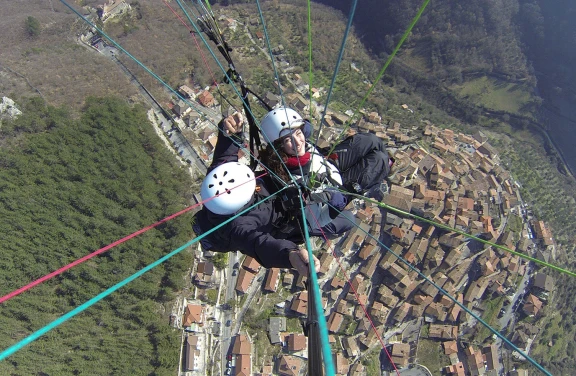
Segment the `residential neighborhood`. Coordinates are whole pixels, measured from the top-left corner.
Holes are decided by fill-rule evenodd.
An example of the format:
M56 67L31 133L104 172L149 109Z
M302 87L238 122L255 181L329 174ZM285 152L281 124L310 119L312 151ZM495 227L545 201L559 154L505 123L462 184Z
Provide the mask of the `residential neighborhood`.
M374 366L382 376L409 369L421 375L528 375L526 368L505 369L503 357L505 352L520 365L525 356L511 348L478 321L478 317L500 332L523 353L528 354L541 329L539 323L556 281L534 262L527 261L522 254L548 263L556 258L555 240L547 224L537 218L520 194L520 184L510 175L485 133L464 134L425 120L404 125L383 114L366 111L351 126L354 132L370 132L381 138L396 160L406 162L407 167L389 177L387 193L380 203L357 199L347 205L357 218L357 227L333 242L315 238L313 249L320 262L319 285L337 375L374 375ZM235 252L228 254L225 268L216 267L218 255L197 247L190 277L192 294L180 297L173 309L170 325L183 331L179 375L271 375L294 376L307 374L308 342L301 323L307 314L309 299L305 278L294 270L264 269L254 259ZM209 166L217 139L214 121L223 111L212 87L201 87L191 82L182 82L170 103L164 103L169 115L156 108L152 121L187 164ZM312 113L318 122L324 109L317 102L326 92L325 88L310 88L298 74L292 72L280 44L272 52L289 84L282 88L287 105L302 113ZM317 147L332 146L354 114L351 109L343 112L327 108ZM100 18L107 19L130 9L124 1L112 0L100 9ZM270 107L280 105L281 97L267 91L261 95ZM245 25L225 17L221 20L228 29L242 30ZM93 47L102 42L97 36L88 34L80 38ZM259 49L263 35L256 34L249 37ZM179 133L186 146L177 146L172 133ZM398 110L415 113L409 104L402 104ZM238 158L247 162L248 150L242 149ZM440 362L432 362L428 354L435 351Z
M467 135L440 128L430 123L406 129L396 122L385 124L368 121L380 117L371 112L358 123L356 130L372 132L380 136L395 153L395 158L409 160L409 167L391 178L389 190L382 203L403 211L381 210L374 204L359 201L348 204L358 219L358 226L336 242L316 245L320 262L320 287L323 293L324 310L339 375L365 375L367 371L362 361L363 354L384 344L395 366L400 369L427 363L419 355L420 340L432 341L444 353L446 361L441 370L431 370L432 374L459 375L502 375L501 342L495 339L477 338L483 326L461 306L499 328L516 327L508 333L509 339L522 351L528 354L539 329L536 324L554 286L554 280L542 270L506 249L547 261L555 256L554 241L546 224L534 217L519 193L518 185L500 163L497 153L482 133ZM205 283L223 272L225 279L234 278L235 302L242 302L246 293L253 294L256 301L261 301L282 290L289 291L289 298L276 303L265 332L270 346L278 346L279 354L268 358L251 352L252 331L243 332L242 317L237 317L230 349L220 350L231 355L231 360L221 368L226 375L305 375L307 340L302 331L292 332L286 330L286 319L303 317L307 314L308 296L303 279L290 270L269 269L260 281L256 276L261 268L254 259L245 256L237 274L228 274L212 267L210 259L199 253L194 280L198 288L215 288ZM198 360L192 368L183 369L192 375L205 373ZM200 326L191 336L212 332ZM195 356L187 339L184 353ZM404 332L415 327L417 334L411 338ZM213 323L218 322L218 309L208 307L214 312ZM409 213L423 219L405 215L401 212ZM516 374L528 374L519 368ZM257 290L249 292L256 283Z

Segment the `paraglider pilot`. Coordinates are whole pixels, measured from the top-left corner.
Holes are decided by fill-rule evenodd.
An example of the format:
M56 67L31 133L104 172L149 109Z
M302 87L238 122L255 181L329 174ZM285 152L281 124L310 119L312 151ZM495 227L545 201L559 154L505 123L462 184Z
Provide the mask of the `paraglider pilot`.
M254 258L263 266L269 268L295 268L300 274L307 275L309 261L307 250L298 247L297 243L302 241L301 228L297 217L287 212L280 199L274 198L261 203L250 210L204 238L201 242L204 249L220 252L239 251ZM253 171L247 166L238 162L238 144L242 144L242 115L237 113L219 122L220 131L214 153L213 161L202 184L201 195L205 207L195 215L194 231L199 235L213 228L241 211L270 196L274 191L274 186L269 175L256 179ZM319 261L315 258L316 271L319 271Z

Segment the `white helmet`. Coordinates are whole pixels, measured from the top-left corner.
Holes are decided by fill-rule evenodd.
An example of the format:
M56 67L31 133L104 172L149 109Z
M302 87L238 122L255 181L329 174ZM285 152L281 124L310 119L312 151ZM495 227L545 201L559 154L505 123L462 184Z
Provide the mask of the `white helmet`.
M252 170L247 166L241 163L235 162L228 162L217 167L206 176L201 187L201 196L203 201L210 199L203 204L212 212L221 215L230 215L236 212L249 202L253 195L256 187L255 176Z
M270 143L275 141L281 137L289 134L288 130L298 128L304 124L302 117L295 111L286 107L280 107L271 111L263 118L260 126L266 142Z

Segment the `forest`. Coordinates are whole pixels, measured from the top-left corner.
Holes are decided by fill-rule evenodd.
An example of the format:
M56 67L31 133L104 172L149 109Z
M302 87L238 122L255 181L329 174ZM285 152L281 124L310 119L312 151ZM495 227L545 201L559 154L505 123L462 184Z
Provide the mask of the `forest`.
M167 150L151 127L143 107L128 105L122 98L87 98L80 118L73 118L66 108L49 106L38 97L19 104L23 114L14 121L3 120L0 131L0 231L3 235L0 256L0 294L4 295L75 260L190 205L191 179ZM33 375L41 371L46 375L173 375L178 365L180 332L168 326L168 318L176 293L182 289L186 272L192 266L192 251L184 251L0 363L0 375ZM0 305L0 342L6 347L20 340L193 238L191 216L184 216L165 223Z

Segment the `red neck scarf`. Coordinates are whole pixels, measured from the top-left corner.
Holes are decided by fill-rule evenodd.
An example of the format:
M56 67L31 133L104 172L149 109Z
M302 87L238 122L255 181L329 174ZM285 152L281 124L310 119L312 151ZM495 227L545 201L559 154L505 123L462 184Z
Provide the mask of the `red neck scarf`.
M287 158L285 162L287 167L290 169L292 169L305 165L310 161L311 157L311 156L310 152L306 152L303 156L300 157L296 156L291 156Z

